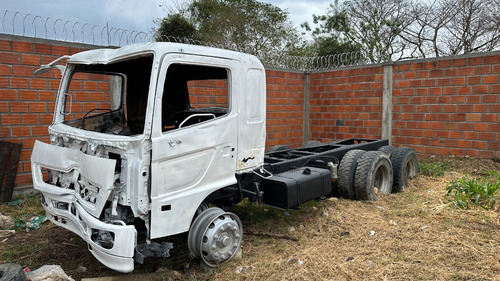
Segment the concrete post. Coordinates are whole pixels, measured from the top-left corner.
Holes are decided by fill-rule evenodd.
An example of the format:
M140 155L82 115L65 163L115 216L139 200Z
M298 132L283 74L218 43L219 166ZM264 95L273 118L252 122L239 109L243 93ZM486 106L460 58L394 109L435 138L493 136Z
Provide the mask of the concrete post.
M382 110L382 139L388 139L390 144L392 144L392 117L393 113L392 100L392 95L393 73L393 63L384 66L383 73L383 87Z

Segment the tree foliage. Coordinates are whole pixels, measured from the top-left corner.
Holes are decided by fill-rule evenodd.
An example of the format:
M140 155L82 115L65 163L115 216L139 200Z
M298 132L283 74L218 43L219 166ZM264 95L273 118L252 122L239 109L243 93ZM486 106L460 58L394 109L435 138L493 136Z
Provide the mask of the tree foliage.
M258 54L291 50L300 40L296 29L290 20L288 12L268 3L264 3L254 0L194 0L186 7L174 14L170 14L161 21L156 33L157 40L167 36L177 36L182 37L183 32L193 26L194 30L193 34L187 33L188 37L215 44L221 47L257 55ZM180 34L172 24L180 22L183 27Z
M407 3L406 0L348 0L341 2L337 1L330 5L326 15L313 15L313 22L317 25L312 34L319 45L320 50L329 46L333 47L330 51L334 53L338 51L348 52L362 49L371 62L379 62L389 60L393 55L402 53L404 45L400 39L399 35L411 22L405 7ZM319 53L327 53L327 50L323 50Z
M361 50L371 62L379 62L409 58L465 54L473 52L496 50L500 48L500 0L435 0L429 1L407 0L346 0L341 2L336 0L330 7L325 15L313 15L314 29L309 28L308 24L302 24L306 29L312 32L318 54L324 55L334 53Z

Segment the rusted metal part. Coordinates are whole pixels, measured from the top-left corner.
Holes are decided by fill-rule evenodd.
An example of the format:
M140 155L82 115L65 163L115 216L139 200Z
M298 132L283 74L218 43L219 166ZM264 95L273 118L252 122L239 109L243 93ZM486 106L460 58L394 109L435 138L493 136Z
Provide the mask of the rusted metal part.
M0 203L11 201L13 193L19 160L21 148L21 144L0 141Z

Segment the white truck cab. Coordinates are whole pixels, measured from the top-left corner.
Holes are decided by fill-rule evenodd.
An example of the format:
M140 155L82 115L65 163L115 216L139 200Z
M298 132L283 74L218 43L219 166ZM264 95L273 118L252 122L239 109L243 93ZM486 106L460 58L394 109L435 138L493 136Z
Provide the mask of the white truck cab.
M142 43L115 49L100 49L87 51L67 57L66 66L56 65L64 71L57 97L53 124L49 126L50 144L36 142L31 158L34 187L43 194L43 205L51 221L78 234L89 244L89 249L97 259L110 268L124 272L132 271L138 243L138 231L145 229L147 244L153 239L189 231L196 213L206 209L208 197L217 191L237 184L236 176L263 165L265 144L265 71L259 60L253 56L220 49L170 43ZM241 223L236 218L230 227L235 227L220 244L223 249L231 238L239 249L241 237ZM222 249L224 258L210 257L206 262L213 263L230 258L236 251ZM157 251L162 247L157 245L147 251ZM40 72L55 66L47 64Z

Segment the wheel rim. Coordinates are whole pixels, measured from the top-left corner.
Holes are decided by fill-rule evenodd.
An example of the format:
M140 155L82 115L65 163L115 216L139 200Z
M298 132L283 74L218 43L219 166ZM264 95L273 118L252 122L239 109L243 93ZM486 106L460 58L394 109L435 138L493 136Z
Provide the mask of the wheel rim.
M405 185L408 179L413 177L414 176L418 173L418 165L417 161L413 158L410 158L407 162L405 166L404 175L404 181Z
M193 254L204 261L208 266L214 266L220 263L230 260L237 252L241 245L242 239L242 227L240 219L234 213L224 212L218 208L210 208L205 211L193 222L193 226L188 236L188 246Z
M379 192L387 194L391 193L392 189L392 186L389 179L390 175L390 171L387 167L382 165L377 168L375 172L374 181L374 187L378 188Z

